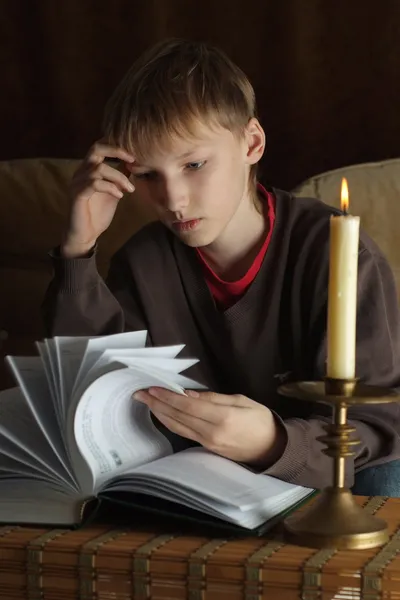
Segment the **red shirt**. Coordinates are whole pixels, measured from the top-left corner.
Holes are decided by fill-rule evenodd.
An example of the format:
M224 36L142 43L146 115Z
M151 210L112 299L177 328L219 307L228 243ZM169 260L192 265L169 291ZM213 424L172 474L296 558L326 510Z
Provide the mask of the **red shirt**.
M268 233L263 244L249 269L242 278L236 281L224 281L215 273L207 263L200 249L196 249L201 262L206 282L210 290L217 305L223 309L226 309L233 305L240 297L242 297L255 278L260 269L262 263L268 248L272 233L275 220L275 197L270 193L259 183L257 189L265 197L264 212L265 217L269 222Z

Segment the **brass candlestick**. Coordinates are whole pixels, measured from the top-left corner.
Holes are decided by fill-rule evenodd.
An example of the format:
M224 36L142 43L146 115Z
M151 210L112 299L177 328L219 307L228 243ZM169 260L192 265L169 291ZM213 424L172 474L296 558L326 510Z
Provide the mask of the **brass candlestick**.
M288 540L299 545L318 548L329 547L344 549L361 549L377 547L386 543L388 539L387 525L384 521L366 513L355 501L351 492L345 485L345 459L353 455L352 447L360 443L358 439L351 439L351 434L356 430L347 424L347 410L350 405L394 402L400 399L392 389L366 385L354 380L327 379L323 382L300 382L284 384L278 390L282 395L302 400L321 402L334 406L332 423L325 426L327 434L317 439L328 446L322 451L333 459L333 485L322 490L320 494L310 508L285 520L284 525Z

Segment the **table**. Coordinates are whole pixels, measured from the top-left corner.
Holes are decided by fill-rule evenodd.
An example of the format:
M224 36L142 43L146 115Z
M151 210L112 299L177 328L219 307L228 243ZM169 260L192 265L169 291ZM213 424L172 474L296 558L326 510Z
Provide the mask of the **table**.
M13 526L0 527L0 600L32 599L37 600L129 600L133 599L252 600L270 599L275 600L357 600L400 599L400 499L377 497L366 498L358 497L357 501L367 510L387 520L392 538L384 548L360 551L337 551L333 549L318 550L293 546L284 543L279 527L266 538L249 537L240 539L214 538L161 532L149 527L143 531L101 524L92 524L79 530L37 528Z

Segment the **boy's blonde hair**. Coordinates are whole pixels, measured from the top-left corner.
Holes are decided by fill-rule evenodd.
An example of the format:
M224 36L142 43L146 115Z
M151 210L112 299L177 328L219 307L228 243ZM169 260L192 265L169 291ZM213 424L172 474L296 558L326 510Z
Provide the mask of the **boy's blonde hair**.
M173 136L186 137L195 133L196 123L200 122L210 126L220 125L238 136L242 135L245 127L251 118L256 116L256 104L254 90L246 75L219 49L205 43L176 39L171 39L158 44L143 54L132 66L116 89L106 106L103 127L105 137L109 143L126 149L142 160L156 147L165 147ZM251 182L256 183L256 164L251 169Z

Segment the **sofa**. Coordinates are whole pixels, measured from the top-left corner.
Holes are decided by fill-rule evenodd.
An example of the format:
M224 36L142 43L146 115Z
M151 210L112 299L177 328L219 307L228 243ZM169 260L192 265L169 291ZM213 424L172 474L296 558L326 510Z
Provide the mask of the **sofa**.
M69 207L68 184L79 160L36 158L0 162L0 390L14 384L3 359L8 354L31 354L35 352L34 342L42 338L44 334L41 318L40 307L47 286L51 277L51 266L48 251L59 243L68 218ZM380 246L391 264L400 291L400 244L396 241L400 222L400 158L382 162L356 165L320 174L309 179L294 190L297 195L316 197L331 205L339 206L340 186L342 176L348 178L350 195L350 212L361 216L363 226ZM140 203L134 193L123 198L110 228L104 233L99 242L98 263L101 274L106 275L110 257L134 232L155 218L151 208Z

